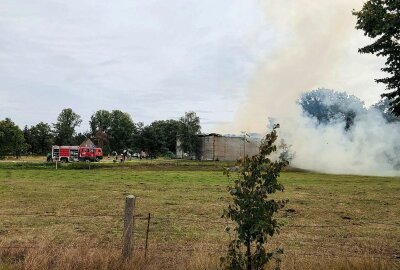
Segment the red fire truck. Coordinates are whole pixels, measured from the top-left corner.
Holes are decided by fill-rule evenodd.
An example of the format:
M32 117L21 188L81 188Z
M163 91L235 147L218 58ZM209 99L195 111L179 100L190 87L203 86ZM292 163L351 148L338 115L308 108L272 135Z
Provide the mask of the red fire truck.
M52 160L55 161L62 162L85 161L100 161L103 157L102 149L100 148L85 147L75 146L52 146Z

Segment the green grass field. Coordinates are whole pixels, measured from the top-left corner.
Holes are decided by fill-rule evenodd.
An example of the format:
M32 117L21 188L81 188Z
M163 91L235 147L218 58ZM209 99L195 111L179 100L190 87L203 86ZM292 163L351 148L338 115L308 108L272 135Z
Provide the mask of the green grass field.
M89 171L84 165L65 166L58 170L51 165L3 162L0 167L0 269L28 268L29 251L45 246L68 248L96 248L109 250L109 254L120 254L122 227L122 217L125 195L132 194L137 195L135 230L134 238L137 257L143 255L148 212L152 215L149 237L149 256L153 260L144 264L151 268L185 268L192 264L191 268L217 268L219 256L224 253L229 236L223 232L226 224L220 217L223 209L230 202L226 189L229 180L222 174L222 164L189 162L177 164L171 161L135 161L122 166L114 164L93 165ZM347 266L338 269L398 269L400 253L400 178L333 175L302 172L284 172L280 179L287 189L276 197L290 199L287 207L278 214L279 221L284 225L280 233L271 239L270 247L284 246L285 252L283 262L287 269L318 268L322 262L326 267L332 263L332 269L345 261ZM360 263L371 259L370 268L358 268Z

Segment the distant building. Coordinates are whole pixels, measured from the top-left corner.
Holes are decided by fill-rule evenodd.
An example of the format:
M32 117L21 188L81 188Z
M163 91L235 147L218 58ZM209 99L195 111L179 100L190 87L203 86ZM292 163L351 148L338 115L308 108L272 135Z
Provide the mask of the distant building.
M96 145L88 138L86 138L80 145L80 147L87 147L96 148Z
M260 139L252 138L246 138L246 142L243 136L224 136L219 134L213 133L209 134L203 134L199 135L201 142L201 160L210 160L229 161L233 161L239 159L245 155L252 156L258 153L258 149L260 144ZM177 153L176 151L177 158L181 158L185 157L184 154L180 148L180 142L178 137L177 142Z

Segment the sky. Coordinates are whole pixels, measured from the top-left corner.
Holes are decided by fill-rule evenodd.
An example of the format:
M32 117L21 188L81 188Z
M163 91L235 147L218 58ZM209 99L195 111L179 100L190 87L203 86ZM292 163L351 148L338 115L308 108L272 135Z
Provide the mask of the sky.
M88 131L90 116L99 109L113 110L118 109L129 113L134 121L148 124L155 120L177 119L187 111L194 111L200 116L203 132L221 131L220 127L235 120L242 104L249 104L250 88L256 77L260 77L260 67L264 66L281 46L296 46L296 36L291 35L297 25L275 23L303 11L299 6L289 4L295 0L283 0L284 14L276 3L271 5L255 0L171 0L167 1L155 0L138 1L134 0L105 1L81 0L60 1L56 0L34 0L26 1L2 0L0 4L0 120L9 117L21 127L41 122L54 123L62 108L71 108L82 117L83 122L78 131ZM372 81L378 76L382 60L371 56L359 55L356 49L369 43L354 27L355 20L343 26L352 34L344 36L347 40L340 53L347 60L335 65L332 70L335 80L330 79L326 86L320 77L315 87L338 88L358 96L370 104L378 100L383 88ZM355 1L335 16L351 16L351 10L360 8L362 1ZM312 25L316 34L310 37L318 41L318 34L324 34L317 23ZM335 9L332 5L318 16ZM320 57L317 51L314 57Z

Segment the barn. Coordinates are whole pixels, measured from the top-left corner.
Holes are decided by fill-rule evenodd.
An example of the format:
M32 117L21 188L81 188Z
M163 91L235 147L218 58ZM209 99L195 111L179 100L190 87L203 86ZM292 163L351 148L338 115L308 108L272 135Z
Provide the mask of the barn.
M251 156L257 154L260 142L260 139L255 137L246 138L245 141L243 136L227 135L223 135L215 133L211 133L207 134L203 134L199 135L201 142L201 160L210 160L229 161L233 161L245 155ZM177 152L176 154L178 158L183 158L184 154L180 148L180 143L178 137L177 144Z

